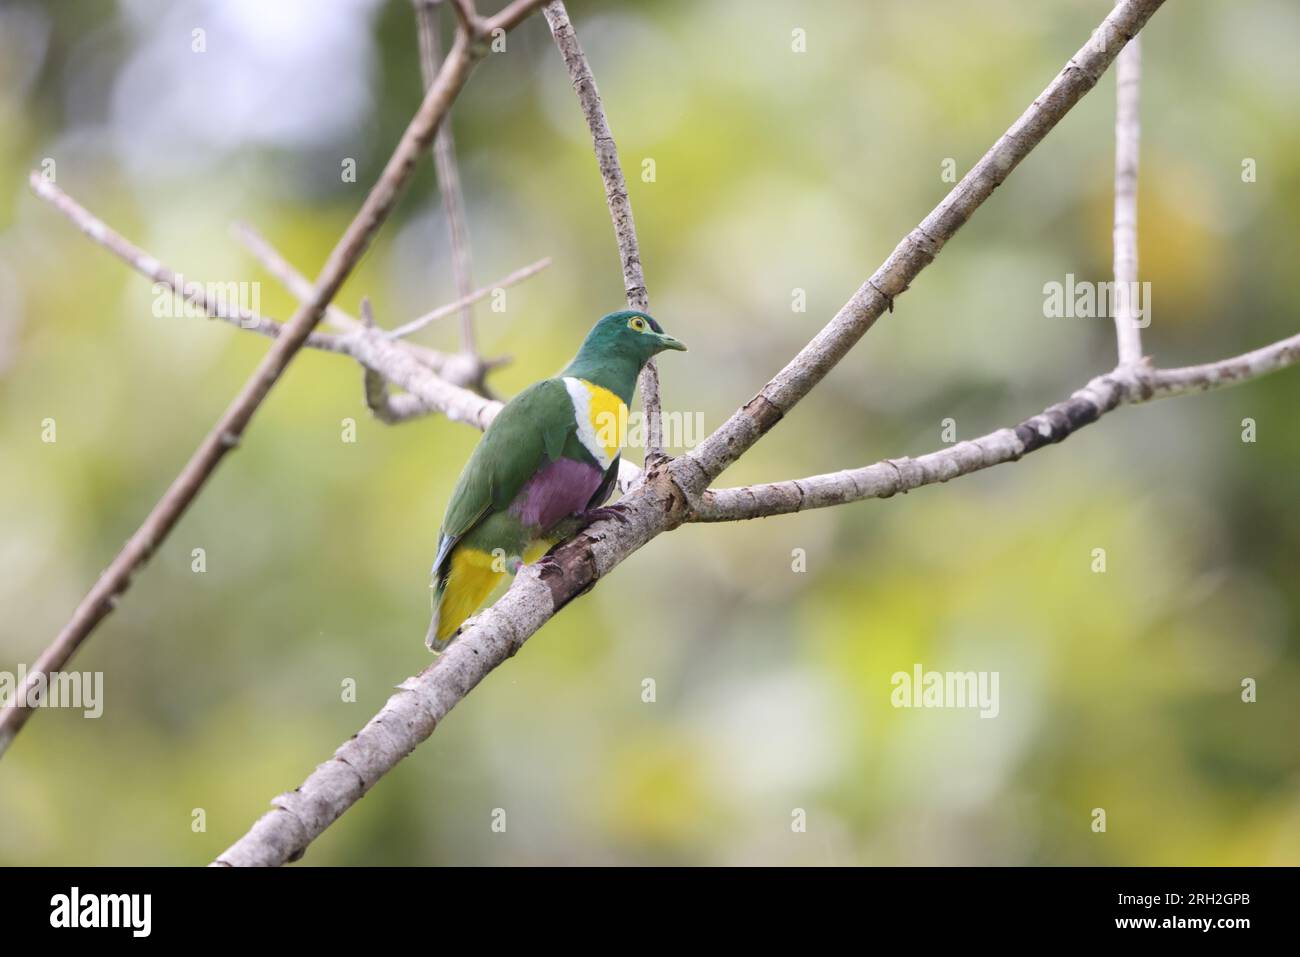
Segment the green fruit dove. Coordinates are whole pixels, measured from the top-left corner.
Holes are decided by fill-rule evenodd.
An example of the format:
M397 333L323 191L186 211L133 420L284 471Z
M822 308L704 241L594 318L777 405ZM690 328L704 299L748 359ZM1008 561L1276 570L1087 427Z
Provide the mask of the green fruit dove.
M665 350L686 351L682 343L665 332L657 321L642 311L619 311L601 318L590 331L574 359L558 376L532 384L505 405L475 448L455 487L443 521L433 570L434 608L426 642L433 651L442 651L506 573L513 574L553 545L559 525L597 510L612 492L617 477L628 410L640 371L653 356Z

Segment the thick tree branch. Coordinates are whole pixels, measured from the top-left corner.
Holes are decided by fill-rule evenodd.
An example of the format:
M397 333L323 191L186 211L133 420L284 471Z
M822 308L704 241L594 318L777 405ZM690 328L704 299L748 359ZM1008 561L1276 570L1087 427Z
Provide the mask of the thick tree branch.
M298 787L272 800L273 808L216 860L217 866L274 866L298 859L307 846L433 731L439 722L492 670L514 655L534 632L568 602L591 587L629 555L684 515L684 502L661 470L654 473L620 504L621 519L602 521L552 551L545 560L522 568L510 589L424 671L402 683L376 715Z
M429 148L438 126L467 79L476 58L476 43L460 30L435 83L431 87L364 203L326 260L308 301L302 303L277 337L261 363L142 524L102 574L50 646L39 657L9 706L0 710L0 756L34 711L27 706L28 690L50 673L61 669L100 622L112 611L134 576L166 538L228 452L237 445L255 413L296 353L304 346L332 300L391 211L421 155Z
M1122 0L1035 101L929 215L903 241L825 327L760 392L685 457L696 466L693 475L682 475L692 493L699 492L751 447L816 386L931 261L954 234L1097 81L1128 40L1136 34L1164 0Z
M555 42L564 60L589 128L620 255L628 308L647 311L649 304L631 205L615 142L607 120L595 81L562 0L553 0L546 4L543 11ZM656 364L652 361L647 364L638 381L647 425L647 463L662 452L661 402Z
M1140 118L1139 113L1141 58L1140 37L1135 37L1119 55L1116 70L1117 97L1113 251L1116 294L1115 322L1119 365L1131 365L1143 360L1141 330L1137 323L1136 285L1138 280L1137 205Z
M552 550L542 562L522 568L509 590L424 671L403 683L380 712L299 787L274 799L273 808L215 862L226 865L275 865L299 858L306 847L435 729L439 721L491 671L514 654L548 620L657 535L677 527L689 517L687 494L699 495L707 482L747 449L824 376L865 331L882 310L937 253L941 245L1094 83L1122 46L1143 25L1162 0L1125 0L1116 8L1065 70L942 204L904 242L823 332L757 397L710 437L702 455L649 463L643 480L616 507L618 518L603 519ZM1104 405L1111 398L1099 394L1094 401ZM564 12L553 3L546 12Z
M890 496L1011 461L1047 445L1056 443L1117 407L1239 384L1300 362L1300 334L1250 353L1200 366L1155 371L1141 366L1120 366L1113 372L1095 378L1072 396L1012 428L1006 428L915 458L888 459L870 466L775 483L706 491L692 507L689 522L715 522L747 520Z

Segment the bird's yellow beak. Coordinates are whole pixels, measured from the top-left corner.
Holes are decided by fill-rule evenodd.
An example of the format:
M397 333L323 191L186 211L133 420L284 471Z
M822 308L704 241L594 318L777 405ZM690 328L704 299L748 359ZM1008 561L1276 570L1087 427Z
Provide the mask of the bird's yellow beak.
M660 344L662 350L687 351L687 348L684 343L672 336L665 333L657 334L657 338Z

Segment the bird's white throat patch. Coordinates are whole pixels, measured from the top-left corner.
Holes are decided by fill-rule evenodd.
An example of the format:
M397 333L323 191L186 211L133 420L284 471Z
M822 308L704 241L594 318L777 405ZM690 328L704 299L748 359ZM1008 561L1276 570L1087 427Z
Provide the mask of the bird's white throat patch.
M626 430L627 407L618 396L608 390L582 379L564 376L563 380L573 405L575 422L579 439L584 447L603 469L608 468L622 447L622 437Z

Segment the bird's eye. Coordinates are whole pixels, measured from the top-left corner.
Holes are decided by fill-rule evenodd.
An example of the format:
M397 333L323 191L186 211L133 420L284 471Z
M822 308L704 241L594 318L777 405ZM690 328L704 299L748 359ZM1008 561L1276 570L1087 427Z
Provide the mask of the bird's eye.
M646 322L642 317L636 316L630 320L629 324L632 329L639 332L644 332L646 328Z

